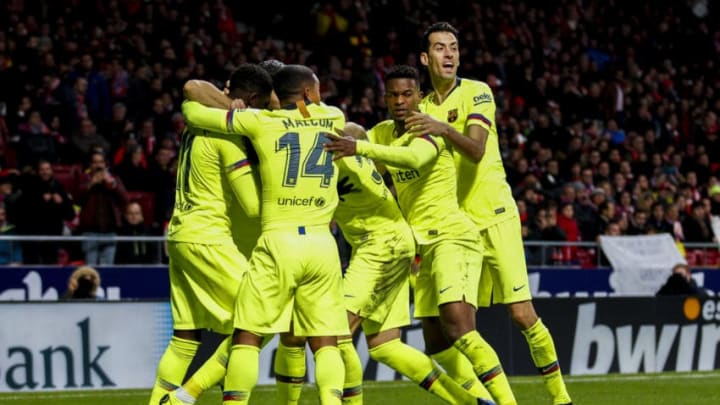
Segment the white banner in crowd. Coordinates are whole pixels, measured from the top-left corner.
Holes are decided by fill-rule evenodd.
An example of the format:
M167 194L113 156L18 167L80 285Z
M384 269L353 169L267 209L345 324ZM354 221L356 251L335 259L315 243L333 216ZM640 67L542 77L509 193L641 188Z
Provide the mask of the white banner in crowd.
M600 244L613 269L609 282L616 295L639 296L655 294L671 274L672 267L678 263L686 263L670 234L628 236L600 236Z

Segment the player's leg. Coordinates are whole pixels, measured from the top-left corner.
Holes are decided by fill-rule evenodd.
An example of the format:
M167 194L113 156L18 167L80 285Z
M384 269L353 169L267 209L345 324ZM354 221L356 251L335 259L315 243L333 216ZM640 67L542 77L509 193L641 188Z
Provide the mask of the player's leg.
M421 388L451 404L478 404L478 398L464 389L442 370L435 365L429 356L417 349L401 341L401 335L399 327L374 333L368 327L367 338L370 356L375 360L390 367L417 384ZM490 394L486 392L482 399L490 400ZM363 326L369 326L367 321Z
M472 395L481 398L486 398L491 395L480 381L474 370L471 362L464 355L448 342L442 332L439 318L435 317L422 318L426 352L429 353L431 358L437 362L450 377Z
M214 245L172 244L174 254L172 279L175 285L182 286L182 291L186 291L185 301L190 302L191 313L200 315L191 324L228 336L218 347L211 357L201 365L197 371L179 388L170 396L184 404L194 404L197 398L206 390L222 382L225 376L231 343L229 336L233 331L232 317L236 295L242 276L249 266L244 256L232 245ZM178 266L182 273L177 275ZM185 322L179 316L180 323Z
M385 323L396 302L401 302L405 305L399 309L401 318L399 325L403 326L409 324L409 298L408 275L415 248L411 229L403 222L403 226L392 227L382 232L374 232L354 249L352 258L343 278L343 287L349 327L352 334L340 338L338 344L346 369L343 397L343 403L347 405L361 404L363 400L362 387L363 371L361 361L353 344L352 337L367 317L371 318L368 322Z
M363 388L362 384L363 378L363 370L361 361L354 345L352 337L361 325L362 318L354 313L347 311L348 322L350 334L339 337L337 342L345 369L345 378L343 386L342 403L345 405L354 405L363 403Z
M572 402L565 385L552 336L537 314L532 303L526 264L523 252L523 248L519 219L515 218L488 228L481 233L485 253L485 260L483 264L483 271L492 275L493 286L492 293L495 301L507 304L510 315L515 325L521 330L527 341L533 362L542 376L546 389L553 399L553 404L568 404Z
M193 405L203 392L220 383L223 381L227 371L227 365L231 344L231 337L227 336L218 346L215 351L181 387L169 394L176 402L170 401L169 404L173 404L177 403L185 405Z
M464 302L443 303L440 307L440 321L443 331L456 349L466 357L473 364L473 369L481 382L490 393L497 403L503 405L514 405L516 402L508 381L500 363L499 358L493 348L484 340L475 328L475 308Z
M305 229L305 234L296 239L293 258L301 268L295 277L299 280L295 292L295 302L293 318L293 331L296 336L307 336L309 345L314 354L315 364L315 376L321 404L341 404L342 392L345 377L344 365L340 351L337 346L337 337L349 335L348 321L344 306L342 276L340 270L340 261L336 250L326 248L335 244L335 239L326 227ZM286 244L283 248L287 252L288 248Z
M262 234L252 255L250 268L243 278L237 291L237 298L235 302L234 321L235 332L228 363L228 368L224 386L223 399L225 405L247 404L252 390L257 383L259 367L259 354L263 339L262 336L289 331L292 318L293 302L292 291L296 288L292 266L286 266L281 261L280 246L292 246L283 235L273 234ZM291 250L288 257L296 257Z
M175 390L182 384L188 369L199 347L201 338L200 332L201 328L195 321L195 315L199 309L197 303L195 292L191 285L191 280L195 274L199 273L192 259L192 254L189 244L171 243L167 244L170 259L169 268L171 309L174 329L173 335L167 347L158 364L156 380L149 401L149 405L157 405L161 398L169 392Z
M197 351L200 344L200 330L175 330L158 364L156 378L149 401L149 405L157 405L162 397L176 389L181 385L189 367Z
M418 288L416 292L416 317L439 317L442 332L449 342L472 363L474 372L498 404L516 404L514 396L495 352L476 330L475 323L475 304L477 300L482 262L482 253L478 240L446 240L423 248L420 274L417 281ZM431 326L431 322L423 322L424 329ZM427 329L426 334L438 333ZM456 271L446 271L452 268Z
M223 395L223 405L244 405L249 403L251 392L257 383L259 374L259 356L262 339L262 335L238 329L233 335L231 348L228 361L227 372L225 379Z
M294 405L298 403L305 380L306 368L305 351L305 347L307 339L303 337L297 337L289 333L284 333L280 335L280 339L274 361L274 370L276 379L277 393L277 404L284 405Z

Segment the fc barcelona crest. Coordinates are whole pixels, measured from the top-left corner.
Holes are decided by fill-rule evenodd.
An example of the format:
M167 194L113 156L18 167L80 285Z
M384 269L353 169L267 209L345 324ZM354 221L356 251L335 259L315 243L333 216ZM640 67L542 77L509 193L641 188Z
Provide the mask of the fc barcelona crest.
M448 110L447 121L450 123L452 123L456 121L458 117L458 111L457 109L453 109L449 111Z

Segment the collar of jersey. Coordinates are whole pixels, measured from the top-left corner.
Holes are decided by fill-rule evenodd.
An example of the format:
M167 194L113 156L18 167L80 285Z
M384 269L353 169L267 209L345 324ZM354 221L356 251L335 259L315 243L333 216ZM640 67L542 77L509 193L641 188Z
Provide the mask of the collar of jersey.
M282 107L282 109L287 110L293 110L298 108L297 102L296 102L289 104ZM313 104L313 102L306 98L304 98L303 101L307 107L312 104Z
M460 87L462 79L460 77L456 77L456 81L455 85L448 94L443 103L449 98L458 87ZM434 104L435 103L436 95L437 94L434 90L432 94L433 99L432 99Z

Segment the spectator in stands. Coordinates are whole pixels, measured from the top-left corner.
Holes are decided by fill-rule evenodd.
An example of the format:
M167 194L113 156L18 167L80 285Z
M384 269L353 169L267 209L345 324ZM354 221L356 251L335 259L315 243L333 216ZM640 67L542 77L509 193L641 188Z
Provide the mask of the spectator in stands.
M629 235L644 235L648 233L648 212L643 209L637 209L631 217L628 228L627 233Z
M118 243L115 264L155 264L161 262L159 254L159 242L145 241L134 240L130 242L124 241ZM145 224L142 208L139 203L134 201L128 203L125 209L123 224L118 233L119 236L161 236L159 231Z
M557 225L564 232L567 242L577 242L582 240L578 224L575 218L574 205L567 203L560 205L559 215L557 217ZM577 260L577 254L578 246L568 246L562 248L562 261L568 263L573 262Z
M71 221L75 216L72 201L62 185L54 178L52 165L48 161L40 160L37 164L35 171L23 176L22 192L18 199L16 225L19 234L37 236L41 239L42 235L59 236L63 234L65 221ZM58 264L58 249L63 245L55 241L45 241L39 240L23 242L24 259L26 264Z
M29 113L28 121L20 125L18 129L19 135L18 148L17 153L18 165L21 169L26 166L35 166L38 160L41 159L51 162L57 162L58 158L55 148L55 144L49 128L43 121L39 111L35 110Z
M74 270L68 280L67 290L66 291L61 298L64 299L84 299L93 300L98 299L98 293L101 283L101 278L97 270L90 266L84 265L86 266L81 266Z
M106 120L110 117L110 98L109 94L110 90L107 80L104 75L97 67L94 61L94 56L88 52L82 55L78 64L68 77L69 81L84 79L86 83L85 92L82 94L84 103L87 109L87 117L96 122L102 122Z
M598 213L599 213L597 225L597 235L605 234L610 222L615 219L615 203L611 201L603 201L598 207Z
M673 231L673 225L667 220L666 216L665 207L662 202L655 202L652 206L651 216L648 222L649 229L650 229L655 233L668 233L672 235Z
M682 221L682 227L685 242L696 243L713 243L713 235L708 213L704 204L700 201L697 201L692 204L692 209L691 214Z
M163 223L169 220L172 214L174 202L176 170L176 150L165 147L161 147L157 152L154 159L150 164L148 170L148 175L155 198L155 221L159 224Z
M671 276L667 280L665 284L658 290L657 294L658 296L669 295L693 295L703 299L708 296L707 292L704 289L700 288L692 277L690 268L686 264L680 263L673 267Z
M115 236L122 224L122 212L127 200L127 193L120 178L111 174L108 168L105 156L100 152L92 152L90 159L90 164L84 175L83 184L78 201L81 208L78 229L81 235L91 238L105 238ZM85 262L89 265L109 265L114 263L116 247L114 241L92 240L83 241L83 250L85 254Z
M529 225L526 240L554 242L563 242L567 241L565 231L557 225L557 214L555 210L548 209L547 207L541 207L537 212L533 220ZM536 265L549 265L553 263L553 252L559 247L550 245L551 246L543 246L526 248L528 263Z
M672 226L672 234L676 242L684 241L685 237L684 236L682 224L680 218L681 218L680 211L680 203L673 203L667 207L666 212L666 219Z
M144 152L141 146L135 143L130 143L124 148L125 154L122 160L115 170L118 176L122 179L123 183L128 191L149 191L155 187L150 178L150 174L148 170Z
M19 265L23 264L23 252L20 244L16 242L4 240L0 240L0 265ZM7 219L5 207L0 204L0 235L7 236L16 235L15 226L7 221Z
M615 209L617 217L621 217L630 218L635 211L635 207L633 203L632 194L628 191L622 191L619 195Z
M112 117L109 123L104 126L103 134L106 134L107 138L110 143L113 151L120 147L124 140L127 139L128 135L134 131L134 125L127 115L127 108L124 103L118 102L113 105L112 112Z
M6 210L6 214L10 222L13 223L17 222L17 202L20 196L20 192L15 188L15 182L17 181L19 172L13 168L9 170L4 170L0 171L0 202Z
M100 151L107 152L110 147L110 143L101 135L96 132L96 126L91 119L86 118L81 120L79 131L72 136L72 144L74 148L75 157L74 162L85 162L89 160L92 153Z

